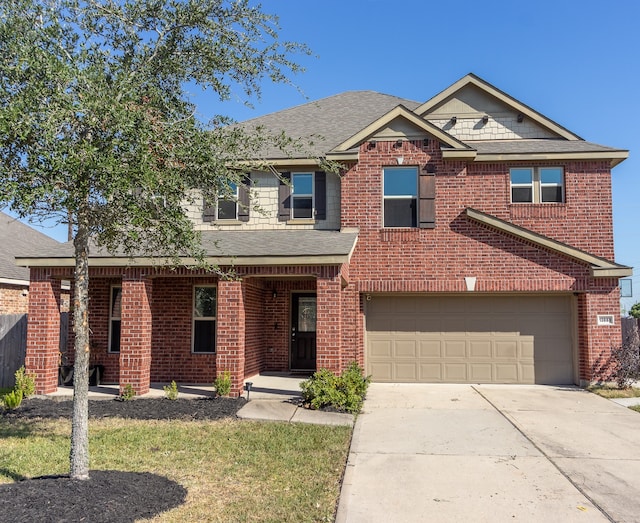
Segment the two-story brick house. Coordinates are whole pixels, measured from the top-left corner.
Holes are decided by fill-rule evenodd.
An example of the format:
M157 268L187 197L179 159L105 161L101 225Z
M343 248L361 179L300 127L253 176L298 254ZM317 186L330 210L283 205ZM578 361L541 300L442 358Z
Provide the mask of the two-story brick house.
M373 92L348 92L245 122L304 138L314 135L310 157L291 157L274 150L268 158L281 175L252 171L245 186L237 187L237 200L190 209L211 261L239 278L221 279L201 271L156 269L143 259L131 260L98 252L90 257L90 318L92 360L106 367L104 379L147 392L150 382L211 382L219 370L231 370L234 394L240 393L244 379L262 371L307 371L323 367L338 371L355 359L378 381L582 384L598 378L591 369L595 359L620 341L618 279L632 270L614 262L611 184L611 169L627 157L627 151L590 143L472 74L468 75L423 104ZM38 373L38 389L44 392L55 390L59 280L71 276L73 261L69 245L19 260L31 268L31 305L27 366ZM339 161L346 167L340 175L322 172L317 158Z

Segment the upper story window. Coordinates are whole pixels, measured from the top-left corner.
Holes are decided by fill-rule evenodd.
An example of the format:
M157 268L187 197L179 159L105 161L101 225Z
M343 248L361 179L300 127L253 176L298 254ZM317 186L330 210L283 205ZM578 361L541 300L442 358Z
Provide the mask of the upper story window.
M227 181L227 189L224 193L219 195L215 202L211 203L205 200L204 205L203 222L224 221L240 221L245 222L249 221L250 199L249 192L251 185L251 179L247 174L240 184L231 181Z
M383 221L384 227L417 227L418 215L418 171L417 167L388 167L383 169Z
M280 172L280 178L278 196L278 220L284 222L291 220L300 219L327 220L327 176L325 172L317 171L315 172Z
M314 173L292 173L292 219L309 219L313 218L314 200L313 181Z
M216 220L238 220L238 185L232 182L228 182L228 193L218 198L216 204Z
M526 167L524 168L510 168L511 198L512 203L564 203L564 173L562 167Z

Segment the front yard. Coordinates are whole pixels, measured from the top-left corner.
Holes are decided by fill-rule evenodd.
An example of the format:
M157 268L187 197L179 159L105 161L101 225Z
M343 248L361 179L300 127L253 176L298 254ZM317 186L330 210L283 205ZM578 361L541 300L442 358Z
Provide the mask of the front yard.
M173 481L184 494L179 505L150 519L157 522L176 521L271 521L276 522L333 521L351 436L351 428L284 423L269 423L242 421L232 418L209 421L166 420L162 421L114 418L90 419L91 470L148 473ZM68 418L49 419L0 417L0 507L5 508L14 501L3 499L8 488L19 488L21 479L68 473L70 422ZM112 500L108 503L132 503L132 499ZM156 491L148 494L160 498L166 493ZM110 493L103 490L101 494L108 498Z

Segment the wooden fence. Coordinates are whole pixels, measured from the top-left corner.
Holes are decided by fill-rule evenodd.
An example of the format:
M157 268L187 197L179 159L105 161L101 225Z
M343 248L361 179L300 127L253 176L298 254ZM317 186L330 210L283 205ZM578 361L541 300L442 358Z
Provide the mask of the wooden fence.
M0 387L13 387L15 383L14 373L25 363L27 328L27 314L20 315L0 315ZM61 350L66 350L68 335L68 313L61 313L61 322L60 345Z

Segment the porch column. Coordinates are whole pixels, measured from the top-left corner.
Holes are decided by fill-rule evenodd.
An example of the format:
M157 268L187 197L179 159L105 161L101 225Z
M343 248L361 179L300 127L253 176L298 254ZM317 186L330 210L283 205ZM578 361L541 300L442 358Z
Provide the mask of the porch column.
M29 304L25 366L26 370L36 374L36 393L41 394L51 393L57 391L60 343L60 294L61 284L60 280L52 279L49 274L39 269L31 269L29 296Z
M121 319L120 356L120 367L119 382L121 394L127 385L131 385L138 396L149 392L150 382L152 323L151 301L152 295L152 281L143 275L132 274L123 276L122 285Z
M578 300L579 364L579 377L580 385L587 385L595 381L607 380L610 366L611 348L621 346L622 340L621 319L619 301L619 291L616 286L618 282L612 282L612 288L604 289L598 292L579 293ZM598 315L606 315L613 316L613 324L604 323L598 326Z
M220 280L218 284L217 296L216 331L216 372L218 376L224 371L230 371L232 384L230 395L237 398L242 392L244 378L245 356L245 316L244 301L242 289L242 282Z
M332 277L318 277L316 286L317 300L316 345L316 363L317 369L325 368L335 373L343 371L341 350L342 342L342 329L341 284L339 275Z

